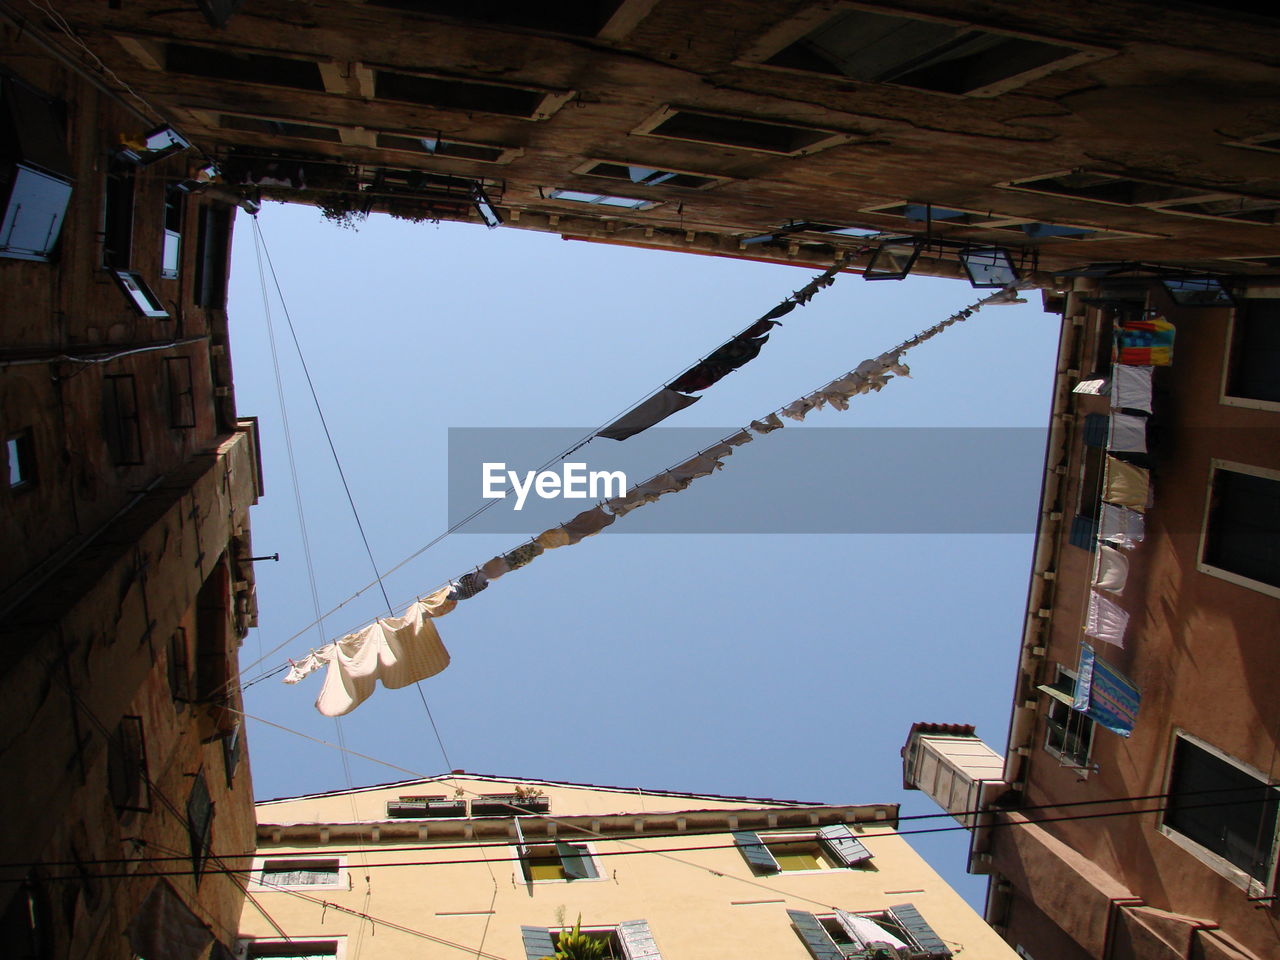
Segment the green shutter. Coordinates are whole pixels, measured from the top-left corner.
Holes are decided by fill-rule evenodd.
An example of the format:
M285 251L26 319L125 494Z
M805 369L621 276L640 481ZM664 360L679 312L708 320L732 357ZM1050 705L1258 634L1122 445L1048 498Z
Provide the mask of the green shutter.
M736 844L749 864L765 872L772 873L779 872L780 868L776 860L756 833L749 831L737 831L732 834Z
M930 957L951 957L951 951L937 935L912 904L903 904L890 907L890 912L902 927Z
M837 824L820 828L819 837L835 858L845 866L853 866L870 860L873 854L857 839L846 825Z
M793 925L805 943L815 960L844 960L843 954L819 921L813 914L805 911L788 909L788 913Z
M526 960L541 960L555 955L555 949L549 928L522 926L521 930Z
M560 841L556 841L556 849L567 880L594 878L598 876L591 859L584 846Z
M661 956L646 920L633 920L619 923L616 931L628 960L661 960Z

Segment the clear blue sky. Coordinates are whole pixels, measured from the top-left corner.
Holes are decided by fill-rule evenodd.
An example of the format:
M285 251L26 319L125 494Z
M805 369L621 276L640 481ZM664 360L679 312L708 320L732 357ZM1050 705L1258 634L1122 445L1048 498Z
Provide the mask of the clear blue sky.
M1022 534L662 534L598 537L545 555L438 621L453 665L424 684L453 767L480 773L835 803L900 802L905 814L938 812L922 794L901 790L900 748L913 721L968 722L997 750L1003 750L1025 597L1042 448L985 468L993 475L1025 477ZM450 427L590 427L645 396L806 282L814 270L564 240L552 235L458 224L415 225L374 214L356 233L329 225L311 208L268 204L259 219L377 563L388 569L446 528L447 432ZM989 308L909 354L913 377L789 427L1045 427L1058 326L1032 291L1028 305ZM848 274L784 320L759 358L713 387L672 425L733 428L812 390L981 296L962 282L926 278L871 283ZM260 621L241 651L245 665L314 619L273 375L249 220L238 215L229 307L238 409L261 420L267 493L252 514L255 554L281 553L281 562L256 565ZM373 579L278 305L272 308L320 603L327 610ZM416 692L380 690L341 724L348 747L426 774L447 770ZM339 753L254 722L247 733L259 799L344 787L348 782ZM453 535L387 580L395 607L520 542L518 534ZM271 679L246 690L246 712L333 742L338 730L312 707L322 676L291 688ZM952 832L911 842L979 909L985 881L964 874L966 835ZM375 588L270 659L273 667L386 611ZM856 478L805 475L767 477L769 497L801 499L815 484L856 486ZM982 477L942 473L900 478L919 497L944 499ZM351 757L350 774L356 786L402 778L395 771ZM749 458L736 458L695 488L705 497L730 470L750 470Z

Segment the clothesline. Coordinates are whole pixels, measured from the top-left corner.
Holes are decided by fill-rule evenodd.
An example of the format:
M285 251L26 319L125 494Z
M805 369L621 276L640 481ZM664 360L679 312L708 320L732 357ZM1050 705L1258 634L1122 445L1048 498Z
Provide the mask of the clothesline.
M326 716L344 716L372 694L379 678L387 688L396 689L439 673L450 660L433 622L485 589L490 582L531 562L547 550L572 545L603 530L633 510L688 487L695 480L719 470L735 448L783 427L782 416L801 423L809 413L827 405L846 411L853 397L880 390L895 376L909 376L909 368L901 361L904 354L952 325L966 319L986 305L1013 302L1012 287L980 300L882 353L822 387L761 417L676 465L637 484L621 496L606 500L450 581L424 597L419 596L400 617L381 618L291 663L284 683L295 684L322 667L329 668L316 707Z

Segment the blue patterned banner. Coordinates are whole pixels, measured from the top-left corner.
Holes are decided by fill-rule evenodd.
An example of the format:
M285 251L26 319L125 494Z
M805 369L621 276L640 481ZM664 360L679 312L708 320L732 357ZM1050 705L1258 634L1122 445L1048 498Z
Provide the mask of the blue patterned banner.
M1105 728L1126 737L1130 736L1136 721L1141 697L1139 690L1132 682L1104 661L1096 657L1093 646L1082 642L1073 708L1084 713Z

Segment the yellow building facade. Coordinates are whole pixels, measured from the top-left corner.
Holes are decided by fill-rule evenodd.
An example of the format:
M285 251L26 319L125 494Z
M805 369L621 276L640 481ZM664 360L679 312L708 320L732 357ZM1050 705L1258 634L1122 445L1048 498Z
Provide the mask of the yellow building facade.
M962 957L1014 960L1013 950L897 835L897 804L827 805L459 774L258 803L258 840L239 943L241 960L275 957L365 960L406 957L535 960L552 954L562 935L580 919L581 930L606 943L605 955L627 960L716 960L727 957L803 959Z

